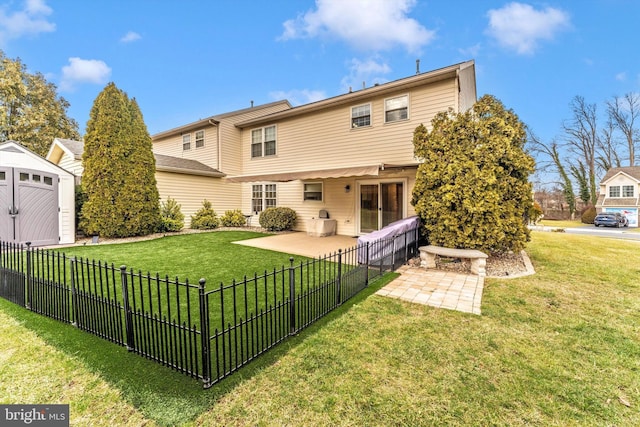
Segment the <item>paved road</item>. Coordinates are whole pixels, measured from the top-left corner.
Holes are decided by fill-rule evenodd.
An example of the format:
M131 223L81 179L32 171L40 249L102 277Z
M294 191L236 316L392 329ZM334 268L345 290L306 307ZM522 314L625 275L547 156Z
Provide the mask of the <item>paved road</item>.
M606 228L591 226L588 225L583 227L569 228L565 228L565 232L570 234L591 235L597 237L617 238L618 239L636 240L640 241L640 232L634 228L629 231L629 229ZM537 231L550 231L556 227L543 227L535 226L530 229Z

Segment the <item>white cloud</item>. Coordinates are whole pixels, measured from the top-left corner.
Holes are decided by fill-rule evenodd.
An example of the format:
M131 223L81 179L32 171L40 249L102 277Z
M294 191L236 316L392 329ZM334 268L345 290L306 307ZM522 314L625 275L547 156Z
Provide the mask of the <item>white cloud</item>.
M416 0L316 0L316 10L311 10L295 19L287 20L283 25L285 30L279 39L284 40L300 38L310 38L322 36L336 37L345 41L358 49L374 51L390 49L399 44L411 53L418 52L434 38L435 32L427 29L417 21L407 16L416 3Z
M389 65L376 59L371 58L363 61L355 58L350 61L349 68L349 75L344 77L341 82L342 90L346 92L350 90L361 90L363 85L367 87L377 84L381 84L389 81L381 76L392 71Z
M620 82L626 81L627 77L627 73L625 72L620 72L615 75L615 79L618 81L622 81Z
M119 40L124 43L128 43L141 39L141 35L133 31L130 31Z
M474 45L466 48L459 48L458 51L462 54L468 57L473 58L477 57L482 47L480 43L478 43Z
M326 93L323 91L312 90L306 89L301 90L281 91L274 91L269 94L272 99L277 100L281 100L285 99L289 101L292 105L296 106L318 101L327 98Z
M533 54L538 47L539 42L543 40L552 40L558 32L570 27L570 19L567 13L559 9L547 7L543 10L536 10L530 5L516 2L512 2L499 9L493 9L488 11L489 23L487 33L498 41L504 47L514 50L519 54Z
M8 11L8 5L0 6L0 43L4 44L7 40L19 38L25 36L34 36L44 32L54 32L57 26L53 23L48 21L46 17L52 13L52 9L46 5L45 0L26 0L23 9L18 11Z
M111 69L105 62L100 60L84 59L73 57L69 59L69 65L62 67L62 77L60 85L60 90L71 91L79 84L85 83L96 84L105 84L108 80L111 74Z

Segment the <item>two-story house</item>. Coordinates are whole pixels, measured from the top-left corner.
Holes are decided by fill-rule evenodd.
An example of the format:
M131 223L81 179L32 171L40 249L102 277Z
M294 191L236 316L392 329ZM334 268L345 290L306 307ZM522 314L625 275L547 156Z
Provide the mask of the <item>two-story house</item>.
M317 221L320 211L327 211L339 235L360 235L379 229L392 222L416 214L409 202L419 161L413 155L413 132L420 123L429 127L434 114L443 111L463 112L476 102L475 63L470 61L354 91L294 108L285 100L213 116L152 135L154 153L156 158L156 179L161 199L173 198L180 204L188 227L191 217L207 198L218 213L238 208L251 217L251 225L258 225L258 214L268 207L285 206L294 209L299 216L294 229L307 232ZM82 143L65 140L55 140L46 159L70 170L77 175L81 174Z
M618 212L627 217L630 227L638 227L638 210L640 207L640 166L613 168L607 171L600 184L599 196L596 205L597 212Z
M186 215L193 208L183 200L187 195L196 204L206 197L220 214L229 209L239 209L255 218L265 207L286 206L297 211L296 230L307 231L322 209L337 223L337 234L358 235L377 230L394 221L415 214L409 200L419 162L413 155L413 131L420 123L428 126L436 113L450 109L455 112L466 111L476 100L475 67L473 60L440 69L354 91L320 101L292 108L286 100L205 119L153 135L154 152L175 157L194 159L223 173L224 177L211 180L205 185L191 185L187 182L176 183L172 197L177 199Z

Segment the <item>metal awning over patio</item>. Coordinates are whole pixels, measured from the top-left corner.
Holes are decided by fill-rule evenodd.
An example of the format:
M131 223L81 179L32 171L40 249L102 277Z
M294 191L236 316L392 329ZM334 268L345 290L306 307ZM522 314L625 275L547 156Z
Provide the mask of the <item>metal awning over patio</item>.
M284 182L298 180L336 178L359 176L378 176L381 165L370 165L368 166L363 166L343 168L317 170L309 171L301 171L280 173L249 175L228 177L225 179L229 182L254 182L261 181Z

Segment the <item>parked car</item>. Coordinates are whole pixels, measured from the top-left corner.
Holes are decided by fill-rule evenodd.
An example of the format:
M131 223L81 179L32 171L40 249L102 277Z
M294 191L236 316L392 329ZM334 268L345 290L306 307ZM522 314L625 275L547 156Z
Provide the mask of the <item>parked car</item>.
M613 213L609 212L610 213L605 212L597 215L594 220L594 224L597 228L599 226L618 227L628 227L628 219L623 215L617 212Z

